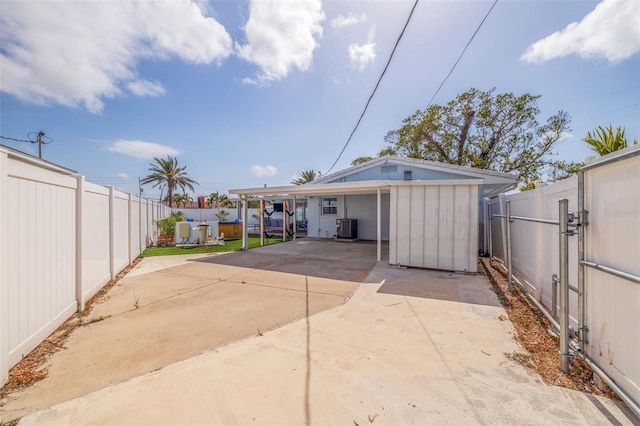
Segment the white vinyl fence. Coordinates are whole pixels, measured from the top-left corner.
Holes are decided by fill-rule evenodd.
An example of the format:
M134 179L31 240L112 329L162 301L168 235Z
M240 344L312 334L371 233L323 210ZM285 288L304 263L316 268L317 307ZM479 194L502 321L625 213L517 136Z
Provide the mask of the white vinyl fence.
M6 382L9 369L42 341L77 310L83 310L86 301L94 295L111 279L134 260L149 243L155 240L154 221L169 214L169 209L154 202L87 182L75 172L4 147L0 147L0 385Z
M506 202L510 204L510 216L515 216L559 222L559 200L567 198L570 212L575 212L575 220L570 229L568 269L570 324L578 334L578 353L600 374L606 375L606 380L638 415L640 403L640 334L638 330L640 315L640 144L600 158L582 168L578 176L525 192L502 195L497 199L485 202L485 207L491 218L490 237L484 250L506 263L508 245L506 227L506 216ZM511 264L513 273L532 295L553 313L553 274L559 274L559 228L557 224L543 223L515 219L510 223L511 241ZM580 288L583 292L583 298L578 297Z

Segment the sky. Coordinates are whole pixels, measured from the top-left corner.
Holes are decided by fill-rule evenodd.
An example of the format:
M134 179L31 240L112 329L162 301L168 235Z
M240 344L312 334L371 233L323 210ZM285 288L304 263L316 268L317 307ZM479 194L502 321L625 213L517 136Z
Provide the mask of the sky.
M0 136L33 141L40 130L46 134L42 158L83 174L88 181L138 194L138 178L148 175L154 157L176 156L191 178L198 182L194 196L235 188L286 185L302 170L317 170L325 174L341 152L379 78L412 7L414 1L202 1L180 0L152 1L62 1L0 0ZM562 109L572 116L571 129L556 146L557 159L580 161L593 153L581 139L599 125L625 126L627 139L640 138L640 0L564 1L498 1L433 102L442 105L470 88L539 95L540 122ZM374 156L385 146L384 134L402 126L402 119L427 106L489 10L494 1L421 1L418 5L362 122L332 171L344 170L358 156ZM0 139L1 144L38 156L38 144ZM146 185L143 196L157 200L161 190Z

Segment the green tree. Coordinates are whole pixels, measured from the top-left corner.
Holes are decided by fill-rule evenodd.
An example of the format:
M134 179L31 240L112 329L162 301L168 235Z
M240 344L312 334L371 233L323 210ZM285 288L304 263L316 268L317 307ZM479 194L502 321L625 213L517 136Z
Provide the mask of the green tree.
M180 167L179 168L177 158L170 156L165 159L154 157L155 164L151 163L149 169L152 173L141 180L141 184L146 184L153 183L153 187L164 184L167 189L167 199L169 203L169 207L173 207L173 194L176 188L181 188L185 193L187 189L194 191L193 185L198 185L198 183L187 176L186 170L186 166Z
M541 124L537 120L540 110L537 105L538 96L527 94L517 96L512 93L495 93L495 89L483 91L472 88L444 105L433 105L404 119L402 128L389 132L385 138L389 146L384 152L408 157L505 172L518 172L525 183L539 179L544 169L556 165L551 158L553 145L569 130L570 116L561 110Z
M593 135L591 132L587 132L587 136L582 140L591 146L592 150L601 156L608 154L627 147L628 143L625 136L625 129L618 126L614 133L611 123L608 127L604 128L601 126L593 130ZM634 145L639 142L635 139L633 142Z
M321 174L319 171L311 170L304 170L299 173L298 177L292 180L291 183L297 185L301 185L307 183L308 183L317 179L320 178Z

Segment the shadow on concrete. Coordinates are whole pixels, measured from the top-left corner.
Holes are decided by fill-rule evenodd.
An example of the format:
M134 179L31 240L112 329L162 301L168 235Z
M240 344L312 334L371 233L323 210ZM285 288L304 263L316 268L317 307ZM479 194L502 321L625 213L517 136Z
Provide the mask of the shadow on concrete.
M384 279L384 283L377 292L380 293L447 301L499 307L500 305L494 293L486 291L489 284L483 276L479 275L462 274L442 271L414 268L400 268L393 266L380 266L371 274L371 278L376 277Z
M200 258L193 261L198 262L254 269L336 280L356 282L363 282L367 277L376 264L376 247L375 242L365 242L345 243L330 241L304 239L257 248L241 252L230 252L222 255Z

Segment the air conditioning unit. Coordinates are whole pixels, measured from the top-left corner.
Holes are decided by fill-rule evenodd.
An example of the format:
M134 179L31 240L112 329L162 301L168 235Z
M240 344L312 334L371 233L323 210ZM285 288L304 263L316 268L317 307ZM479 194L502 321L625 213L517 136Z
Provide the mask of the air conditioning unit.
M336 223L337 227L337 234L336 232L338 238L353 239L357 239L357 219L337 219Z

